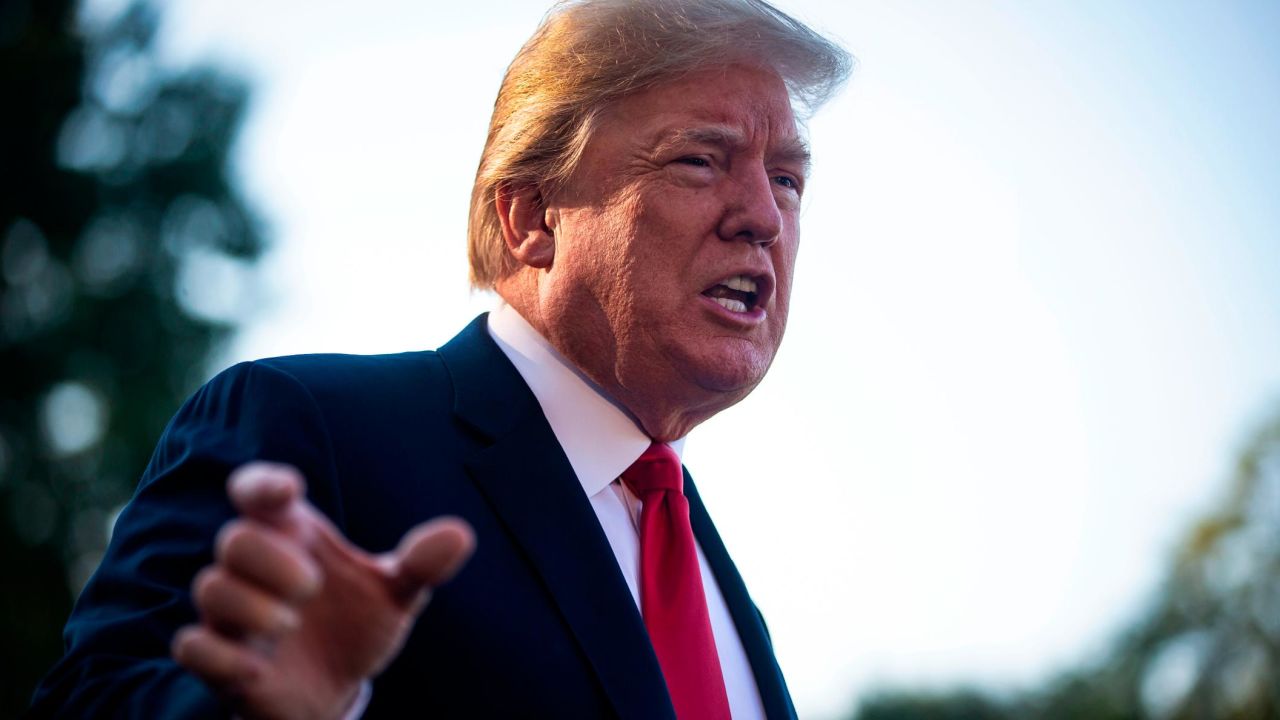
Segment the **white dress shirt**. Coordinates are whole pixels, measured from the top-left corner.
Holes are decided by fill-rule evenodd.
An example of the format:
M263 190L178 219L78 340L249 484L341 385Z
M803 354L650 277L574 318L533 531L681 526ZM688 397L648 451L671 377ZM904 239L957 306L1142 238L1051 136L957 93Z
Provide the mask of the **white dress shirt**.
M599 520L635 602L639 609L639 518L642 504L618 478L652 443L624 408L611 401L604 392L554 349L519 313L503 302L488 318L489 333L533 392ZM732 715L737 720L764 718L763 705L746 654L720 590L699 545L698 556L708 609ZM684 438L670 444L679 456L683 452Z

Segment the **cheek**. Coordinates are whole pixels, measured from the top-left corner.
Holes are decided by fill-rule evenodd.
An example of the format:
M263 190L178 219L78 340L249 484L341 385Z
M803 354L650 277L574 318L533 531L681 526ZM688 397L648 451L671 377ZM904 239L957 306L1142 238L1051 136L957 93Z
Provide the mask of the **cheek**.
M600 295L607 295L610 287L618 284L624 274L630 239L627 234L628 220L622 208L607 207L603 208L585 208L563 213L561 223L556 235L556 254L552 274L560 276L553 280L560 284L595 289Z
M635 226L635 234L625 246L619 257L615 258L620 276L618 290L636 305L635 311L642 315L660 312L682 302L689 284L688 274L696 265L696 250L691 248L687 236L677 237L677 228L668 228L652 222L645 222Z
M789 301L798 246L798 238L783 239L774 247L773 261L777 285L776 292L776 300L779 305L785 308Z
M633 228L642 244L640 251L655 258L661 258L669 267L676 263L689 262L702 248L704 242L717 236L717 226L724 209L711 192L681 189L677 192L653 190L636 199Z

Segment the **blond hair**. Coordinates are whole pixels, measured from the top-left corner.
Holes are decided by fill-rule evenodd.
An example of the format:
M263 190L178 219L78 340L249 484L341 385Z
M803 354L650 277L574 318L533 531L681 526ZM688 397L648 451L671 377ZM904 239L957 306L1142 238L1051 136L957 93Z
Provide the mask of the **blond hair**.
M707 66L744 62L769 67L781 76L800 117L807 117L836 91L851 71L852 58L845 50L762 0L563 0L555 5L509 66L498 95L472 193L468 231L468 249L472 286L486 289L515 272L519 265L507 250L494 205L495 194L502 185L531 185L550 196L573 173L602 111L620 97Z

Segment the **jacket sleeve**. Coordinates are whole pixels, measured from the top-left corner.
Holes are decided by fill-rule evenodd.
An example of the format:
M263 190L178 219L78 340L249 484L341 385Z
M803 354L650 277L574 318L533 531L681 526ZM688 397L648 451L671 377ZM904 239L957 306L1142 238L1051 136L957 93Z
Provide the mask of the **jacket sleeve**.
M232 711L201 681L175 664L168 653L173 634L179 627L197 620L188 589L196 572L211 562L215 534L235 514L224 489L231 469L256 458L298 466L307 480L309 497L342 528L341 513L334 491L334 471L327 429L315 399L295 376L268 361L237 365L215 378L189 398L167 427L133 497L120 514L102 562L78 598L64 632L65 654L36 689L30 718L227 718Z

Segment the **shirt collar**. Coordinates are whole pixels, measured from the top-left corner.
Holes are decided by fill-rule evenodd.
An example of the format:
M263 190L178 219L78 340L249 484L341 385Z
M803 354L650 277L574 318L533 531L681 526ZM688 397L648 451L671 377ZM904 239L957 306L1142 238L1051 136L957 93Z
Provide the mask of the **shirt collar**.
M562 355L513 308L504 302L488 317L488 331L498 346L515 367L538 401L546 418L588 497L604 489L617 478L648 448L652 441L628 413ZM683 438L670 443L678 456L682 454L684 442Z

